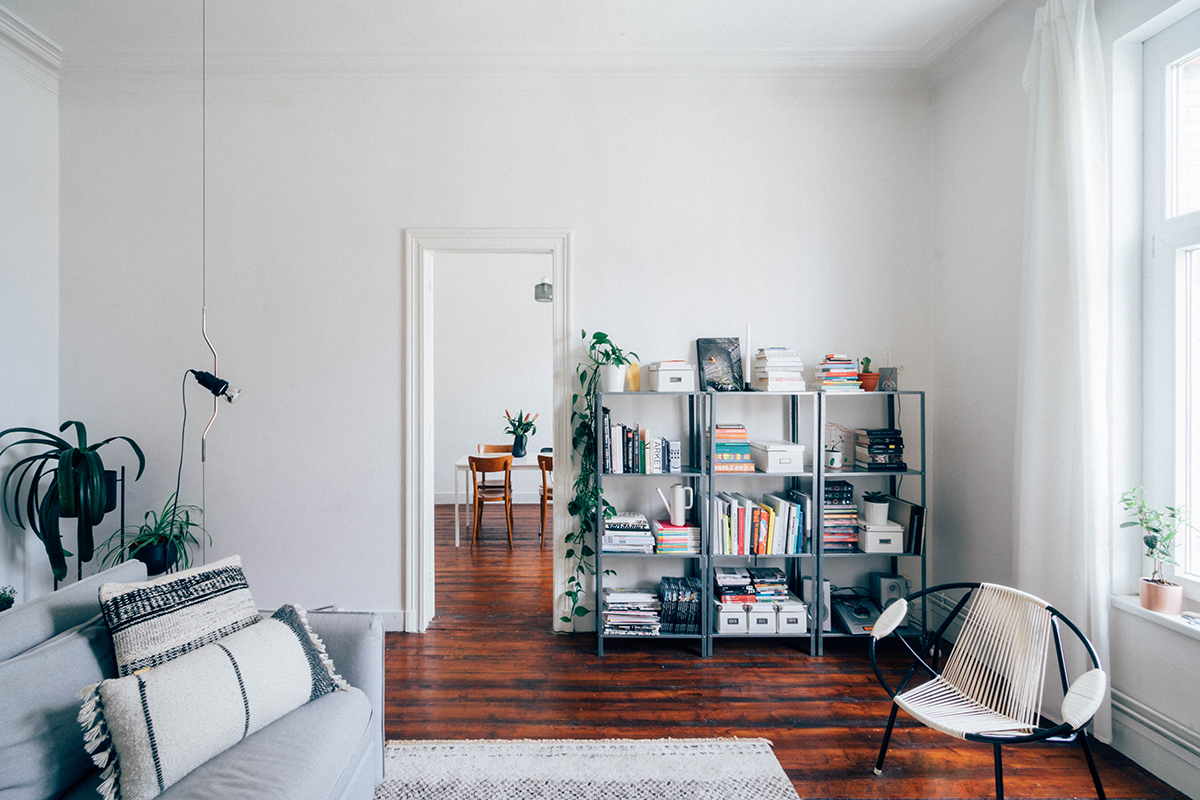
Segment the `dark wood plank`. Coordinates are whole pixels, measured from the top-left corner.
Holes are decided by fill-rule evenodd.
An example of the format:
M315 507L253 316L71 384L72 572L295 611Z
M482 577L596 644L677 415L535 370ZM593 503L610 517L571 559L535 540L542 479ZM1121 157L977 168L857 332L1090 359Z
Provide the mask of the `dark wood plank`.
M700 659L681 642L606 642L606 658L597 658L593 635L555 635L551 630L552 549L538 550L538 506L516 506L515 550L509 550L502 513L488 509L474 553L464 524L463 547L453 548L453 507L440 505L436 510L437 616L428 633L387 635L386 735L397 739L763 737L774 742L775 753L802 798L994 798L992 748L949 738L900 715L883 776L872 774L890 703L875 679L861 641L828 641L824 658L813 658L784 641L755 639L717 640L712 659ZM1009 798L1094 798L1094 788L1078 745L1045 744L1005 748L1005 790ZM1110 748L1096 744L1101 772L1109 798L1185 798Z

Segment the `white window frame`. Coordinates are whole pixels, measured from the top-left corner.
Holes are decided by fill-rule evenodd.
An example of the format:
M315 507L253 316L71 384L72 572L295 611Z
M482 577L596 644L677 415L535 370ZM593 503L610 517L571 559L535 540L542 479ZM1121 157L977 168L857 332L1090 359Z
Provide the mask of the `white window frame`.
M1143 293L1143 434L1144 450L1143 479L1150 502L1157 507L1186 504L1188 468L1200 472L1200 464L1189 464L1187 448L1176 444L1186 441L1189 415L1188 388L1181 376L1187 363L1187 352L1179 344L1188 327L1187 268L1188 250L1200 250L1200 211L1170 218L1166 216L1175 201L1171 170L1175 156L1173 143L1174 131L1168 129L1167 121L1173 99L1168 90L1169 68L1200 54L1200 12L1195 12L1145 42L1143 53ZM1167 566L1168 577L1183 585L1186 597L1200 602L1200 552L1191 553L1193 574ZM1192 517L1200 524L1200 508L1188 508ZM1177 561L1184 554L1177 548Z

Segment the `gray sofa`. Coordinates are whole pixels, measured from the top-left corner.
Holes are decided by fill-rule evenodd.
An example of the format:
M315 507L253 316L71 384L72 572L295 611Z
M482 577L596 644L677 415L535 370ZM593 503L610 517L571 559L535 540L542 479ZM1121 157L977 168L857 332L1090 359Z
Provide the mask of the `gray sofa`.
M146 579L145 566L134 560L0 614L0 800L95 799L99 776L83 749L83 736L76 718L80 704L77 693L83 686L117 674L110 639L98 604L98 586L105 582L132 582ZM309 612L310 624L323 641L339 673L355 688L326 695L295 710L202 765L160 795L165 800L244 800L274 798L281 800L370 800L383 774L383 627L379 615L353 612Z

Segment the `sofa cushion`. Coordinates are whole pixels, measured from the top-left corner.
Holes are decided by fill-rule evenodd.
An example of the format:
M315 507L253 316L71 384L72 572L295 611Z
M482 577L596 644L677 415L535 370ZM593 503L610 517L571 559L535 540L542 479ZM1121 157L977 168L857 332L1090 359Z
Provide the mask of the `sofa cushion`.
M101 790L106 797L139 800L152 798L203 763L296 708L334 690L349 688L335 672L320 642L307 625L303 611L295 606L283 606L270 618L154 668L126 677L104 681L90 691L78 716L98 766L106 769Z
M105 583L99 587L100 604L112 635L119 674L124 677L140 669L159 665L258 622L260 618L248 587L238 555L214 563L140 583Z
M53 593L14 607L0 615L0 662L40 644L69 629L74 628L101 613L97 592L101 584L108 581L136 581L146 579L146 566L137 560L118 565L97 575L64 586Z
M84 738L76 719L79 707L78 691L82 687L116 674L110 640L104 620L98 615L91 620L13 658L0 662L0 679L4 700L0 705L0 796L7 800L42 800L60 795L92 769L92 763L84 749Z

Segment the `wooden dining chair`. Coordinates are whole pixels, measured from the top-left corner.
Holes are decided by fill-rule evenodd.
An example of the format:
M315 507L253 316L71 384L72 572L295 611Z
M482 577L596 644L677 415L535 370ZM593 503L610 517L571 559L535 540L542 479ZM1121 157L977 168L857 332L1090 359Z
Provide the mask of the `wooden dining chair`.
M512 458L511 454L499 454L491 456L469 456L468 461L471 472L471 483L473 487L473 517L472 550L479 533L483 504L490 502L504 502L505 514L510 550L513 546L513 528L511 474ZM486 479L488 474L503 473L503 483L488 483Z
M544 549L544 543L546 524L547 506L553 504L553 458L549 455L538 454L537 459L541 471L542 481L539 494L540 494L541 517L540 547Z

